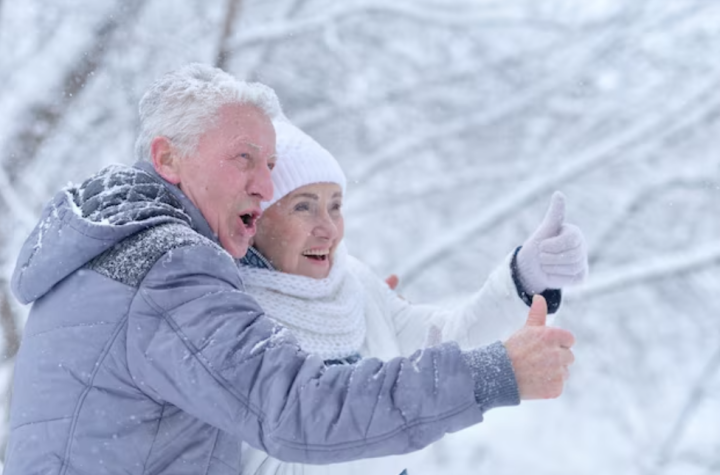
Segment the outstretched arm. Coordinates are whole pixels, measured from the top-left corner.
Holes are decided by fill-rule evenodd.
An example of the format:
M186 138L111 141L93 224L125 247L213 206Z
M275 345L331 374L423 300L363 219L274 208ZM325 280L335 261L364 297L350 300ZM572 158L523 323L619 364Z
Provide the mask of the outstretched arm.
M392 312L395 327L402 342L405 354L420 345L429 337L432 344L434 335L436 341L456 341L464 348L476 347L498 339L506 338L523 324L523 317L535 294L544 296L550 308L550 313L554 313L559 307L562 287L581 283L588 275L587 250L583 234L578 227L565 222L565 197L561 192L555 192L545 217L537 228L520 248L492 273L481 289L460 305L448 310L430 306L412 306L387 293L385 297Z
M365 359L356 365L326 367L321 360L302 352L289 332L266 318L252 298L244 293L232 259L208 245L176 249L160 259L144 279L132 308L128 325L128 361L136 384L155 400L175 405L193 416L230 433L281 460L309 463L330 463L418 450L444 435L482 421L482 414L494 406L518 404L518 391L512 367L504 346L499 343L463 353L454 343L418 351L409 358L397 358L385 363L376 359Z
M510 255L493 272L479 290L459 304L452 306L442 306L412 304L388 289L377 277L373 277L369 269L360 270L367 288L371 288L371 292L383 299L402 349L403 354L409 354L416 349L446 341L456 341L463 349L472 348L508 338L512 333L523 325L529 307L519 298L511 273L511 261L514 256Z

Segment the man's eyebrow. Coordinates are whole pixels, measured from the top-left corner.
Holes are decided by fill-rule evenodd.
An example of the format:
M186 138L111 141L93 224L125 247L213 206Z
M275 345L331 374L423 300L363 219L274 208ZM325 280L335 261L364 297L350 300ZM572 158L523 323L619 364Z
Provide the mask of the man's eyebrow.
M336 192L332 195L332 198L341 198L342 196L342 192L340 191Z
M258 145L251 142L244 142L244 144L250 147L256 149L254 150L260 151L261 149L262 148Z

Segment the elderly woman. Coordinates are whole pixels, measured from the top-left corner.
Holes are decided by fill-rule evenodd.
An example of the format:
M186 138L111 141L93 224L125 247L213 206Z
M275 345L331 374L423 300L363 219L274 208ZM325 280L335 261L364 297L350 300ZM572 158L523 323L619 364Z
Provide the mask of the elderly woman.
M278 160L272 174L275 189L273 199L265 204L253 244L240 266L248 292L254 295L269 315L292 331L305 351L319 355L329 364L351 364L366 356L388 359L408 355L425 346L452 340L464 347L473 347L506 338L523 324L532 294L543 293L552 312L558 308L561 286L582 281L587 273L587 255L582 234L577 227L564 223L564 198L558 192L554 195L549 212L537 231L496 269L482 288L463 305L452 310L425 305L414 305L398 296L364 264L347 253L343 243L344 227L342 208L346 179L334 157L310 137L288 122L275 122ZM416 455L365 460L329 466L311 466L281 462L247 446L243 448L243 474L371 474L380 475L399 475Z

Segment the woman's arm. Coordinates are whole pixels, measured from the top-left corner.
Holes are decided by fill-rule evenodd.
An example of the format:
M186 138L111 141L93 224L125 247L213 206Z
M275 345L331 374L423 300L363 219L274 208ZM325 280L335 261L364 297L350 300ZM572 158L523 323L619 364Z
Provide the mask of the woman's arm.
M524 324L528 308L519 295L512 277L511 264L513 255L511 253L504 261L489 277L483 287L461 304L450 307L443 307L431 305L412 304L399 296L368 268L357 260L353 260L352 267L366 289L368 298L373 299L394 330L403 354L407 355L420 348L446 341L457 341L462 348L469 348L506 339Z

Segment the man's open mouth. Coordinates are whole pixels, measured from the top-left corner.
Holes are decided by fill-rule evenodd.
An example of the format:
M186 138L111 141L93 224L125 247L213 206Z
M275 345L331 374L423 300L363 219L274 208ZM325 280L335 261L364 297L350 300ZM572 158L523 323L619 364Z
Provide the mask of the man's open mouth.
M256 222L259 216L259 213L255 212L250 212L239 215L241 220L245 226L245 227L249 229L254 228Z
M329 259L330 251L328 250L309 250L304 252L301 254L309 259L321 262Z

